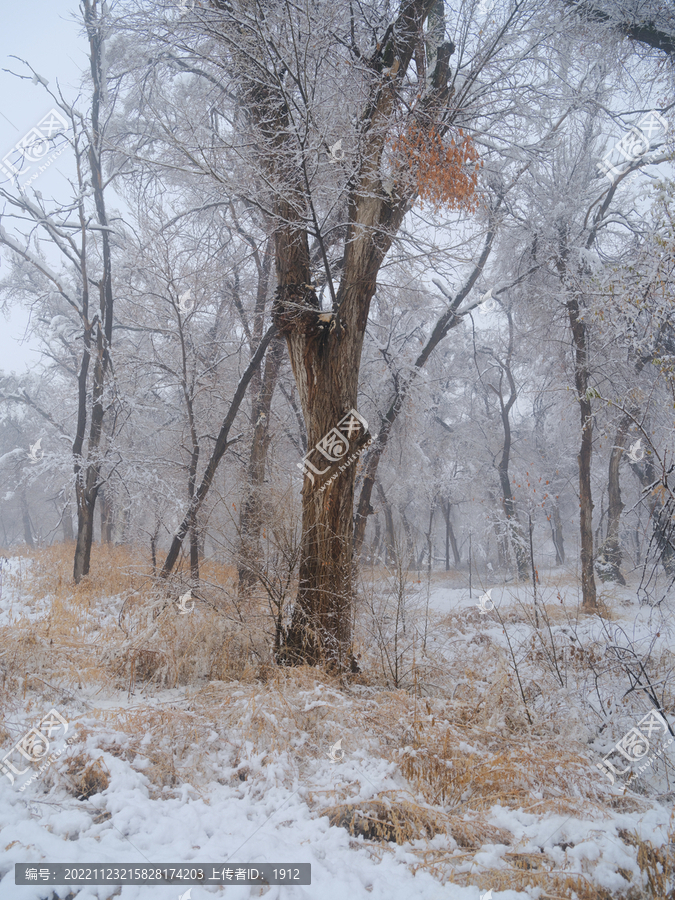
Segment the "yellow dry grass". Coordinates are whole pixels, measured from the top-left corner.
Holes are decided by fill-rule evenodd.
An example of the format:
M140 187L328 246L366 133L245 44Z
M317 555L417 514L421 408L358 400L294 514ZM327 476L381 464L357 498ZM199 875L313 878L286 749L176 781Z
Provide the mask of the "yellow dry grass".
M72 547L60 545L22 557L31 567L5 586L38 616L33 622L22 616L0 630L2 674L1 713L18 701L28 710L45 698L54 704L83 685L136 693L135 703L86 712L117 736L97 739L100 750L139 766L159 798L189 782L208 803L208 785L214 780L246 781L263 794L267 762L283 759L289 787L297 778L306 784L306 799L313 812L344 828L374 855L386 853L390 842L412 844L412 869L424 868L445 883L480 885L483 890L540 888L542 898L610 899L592 884L591 871L572 875L542 852L524 852L509 832L486 821L494 806L544 817L552 814L585 817L602 825L613 812L647 809L646 801L634 794L609 798L599 775L561 722L539 716L536 729L529 726L511 677L501 663L489 680L481 667L487 648L496 658L496 648L476 629L484 617L465 613L461 628L476 630L476 656L464 655L455 666L436 666L439 689L433 698L421 699L417 680L413 690L391 690L367 670L352 685L312 668L278 669L269 654L269 617L264 600L251 600L235 616L233 568L207 563L197 605L190 615L177 614L174 600L186 587L180 576L160 590L150 575L147 558L128 547L94 547L92 574L76 587L71 582ZM404 787L375 792L369 799L356 801L368 778L331 787L313 774L339 738L346 753L387 759ZM110 777L101 754L84 751L84 740L94 729L77 726L79 743L52 768L64 778L74 796L89 796L106 788ZM674 861L666 850L623 832L627 851L635 852L650 893L640 893L625 869L626 889L611 900L660 897ZM505 845L500 868L483 868L473 860L484 845ZM152 706L142 694L181 686L180 697ZM554 602L545 603L551 623L567 621L571 611ZM224 751L228 760L227 773L215 769L205 746ZM534 644L527 658L535 668L545 661ZM430 843L437 835L448 835L451 851ZM439 626L451 633L460 625L450 615ZM515 604L505 615L527 618ZM581 656L571 662L582 672L586 663ZM527 697L537 697L533 684L526 684ZM417 663L415 680L426 671Z

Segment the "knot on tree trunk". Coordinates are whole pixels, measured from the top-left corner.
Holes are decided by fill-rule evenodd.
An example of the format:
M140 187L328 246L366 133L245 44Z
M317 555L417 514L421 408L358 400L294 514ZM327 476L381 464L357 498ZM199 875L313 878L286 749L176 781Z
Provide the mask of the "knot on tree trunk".
M279 285L276 290L272 311L274 321L280 333L285 334L303 334L311 336L326 336L335 330L338 316L333 312L322 312L315 290L314 285L303 283L295 284ZM344 322L339 330L344 331Z

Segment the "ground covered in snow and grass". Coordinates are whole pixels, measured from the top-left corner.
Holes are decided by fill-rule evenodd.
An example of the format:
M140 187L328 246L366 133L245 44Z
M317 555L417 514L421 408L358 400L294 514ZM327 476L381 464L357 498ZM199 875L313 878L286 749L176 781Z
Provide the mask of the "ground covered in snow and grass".
M367 572L360 587L355 629L361 672L341 681L312 668L276 668L269 651L273 625L268 597L237 601L230 569L206 565L192 611L183 614L175 601L186 586L174 583L162 594L129 550L96 548L91 575L75 589L70 581L71 548L60 546L5 561L0 601L1 753L3 757L54 708L68 724L67 735L54 734L52 763L15 778L0 777L0 899L107 898L175 900L188 889L169 886L15 886L14 862L66 862L75 864L312 863L312 886L193 886L190 900L221 896L337 900L418 898L461 900L535 898L664 898L674 896L673 746L650 711L659 709L671 727L675 721L673 630L669 600L656 607L638 605L634 587L603 586L601 615L580 615L577 580L561 570L542 579L535 607L532 585L494 585L481 611L482 587L468 595L465 573L436 575L428 582L416 574Z

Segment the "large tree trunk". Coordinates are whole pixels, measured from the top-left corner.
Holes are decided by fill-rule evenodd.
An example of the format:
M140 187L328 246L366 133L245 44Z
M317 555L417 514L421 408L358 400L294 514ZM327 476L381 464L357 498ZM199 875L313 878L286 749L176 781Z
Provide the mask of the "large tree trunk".
M275 319L281 330L286 332L290 358L304 415L308 439L307 463L311 466L302 491L303 509L301 555L298 592L291 622L278 655L278 661L291 664L323 664L341 669L349 664L351 645L353 500L356 465L352 463L339 472L341 460L361 449L370 438L367 431L355 428L356 439L342 431L348 447L332 465L314 448L327 436L339 441L337 426L356 405L359 365L363 335L356 318L362 301L354 288L346 288L340 307L339 323L330 331L319 328L314 291L302 287L310 282L306 241L288 241L283 231L278 237L277 260L279 285ZM372 277L365 285L369 301L374 292L375 283ZM294 307L305 306L300 324ZM362 290L360 279L348 279ZM321 484L314 474L321 475Z
M592 519L593 506L591 484L592 438L592 408L588 392L589 382L589 370L586 326L580 317L580 310L578 301L574 295L567 303L568 314L573 336L575 357L575 382L578 398L581 422L581 445L578 457L579 477L582 598L582 608L587 611L594 611L598 609L594 571Z
M245 103L259 127L268 179L278 184L275 206L275 259L278 284L273 319L287 340L289 355L307 430L309 457L323 438L336 437L338 425L357 405L358 380L365 327L379 269L415 195L415 188L402 185L386 192L382 184L382 161L399 101L397 89L422 41L423 26L435 0L412 0L403 4L372 59L373 71L390 73L386 79L375 77L363 108L358 171L351 175L347 189L347 220L337 296L325 238L318 219L306 163L304 144L296 142L295 114L288 105L288 96L279 78L261 78L259 65L252 71L249 60L241 55L241 77ZM292 618L278 657L285 662L348 666L351 642L353 499L356 468L352 463L336 472L335 466L308 473L302 493L303 505L302 537L298 592ZM455 46L446 42L438 47L435 66L422 102L425 128L437 116L444 134L448 126L447 105L451 95L449 61ZM319 320L320 304L311 284L309 233L317 246L332 304L332 321ZM371 437L357 429L355 438L350 431L348 449L350 455L361 450ZM313 475L336 476L335 480L319 485Z
M622 553L619 541L619 533L620 519L624 506L621 499L620 484L620 464L629 428L632 420L630 416L624 416L619 424L610 456L608 476L608 520L607 533L604 543L599 552L599 574L602 581L616 581L623 585L627 584L621 571Z

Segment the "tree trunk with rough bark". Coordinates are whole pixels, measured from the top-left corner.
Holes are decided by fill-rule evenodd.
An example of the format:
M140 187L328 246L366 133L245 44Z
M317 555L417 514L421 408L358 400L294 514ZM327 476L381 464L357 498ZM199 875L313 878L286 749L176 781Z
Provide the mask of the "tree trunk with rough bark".
M289 353L306 424L309 449L305 459L309 469L302 492L303 509L301 557L298 592L291 622L278 655L280 663L324 665L341 669L348 665L351 649L353 498L356 461L342 469L343 461L362 448L371 437L350 415L350 410L356 409L359 365L363 335L358 322L360 305L356 290L347 289L340 305L340 321L332 331L319 327L316 298L311 289L304 287L309 281L309 261L305 242L288 241L283 233L278 239L277 257L279 288L275 305L275 321L287 338ZM373 278L367 286L370 301L375 287Z
M455 45L444 41L443 5L436 0L403 0L368 61L367 92L358 117L359 159L345 187L339 187L347 212L340 240L345 249L331 267L329 256L332 238L323 233L308 165L305 131L297 131L297 110L291 106L285 82L287 67L275 64L273 71L251 63L251 54L239 53L240 36L231 39L241 86L242 100L256 124L265 184L274 183L274 228L277 289L272 318L286 340L307 434L306 475L302 496L302 541L298 591L292 617L277 658L286 663L324 664L341 669L350 666L352 605L354 461L340 467L344 455L359 453L371 439L366 429L343 430L351 411L357 408L358 381L364 333L379 270L418 190L403 181L386 190L382 183L384 154L400 115L409 115L414 129L435 127L441 137L449 129L450 61ZM429 70L416 112L401 104L398 92L417 50L425 46L424 24L435 7L441 36L425 35L430 45ZM312 284L312 273L321 265L332 306L330 313L323 312ZM276 49L256 45L266 60ZM315 264L311 264L310 237L315 248ZM338 291L334 286L336 271L340 273Z

